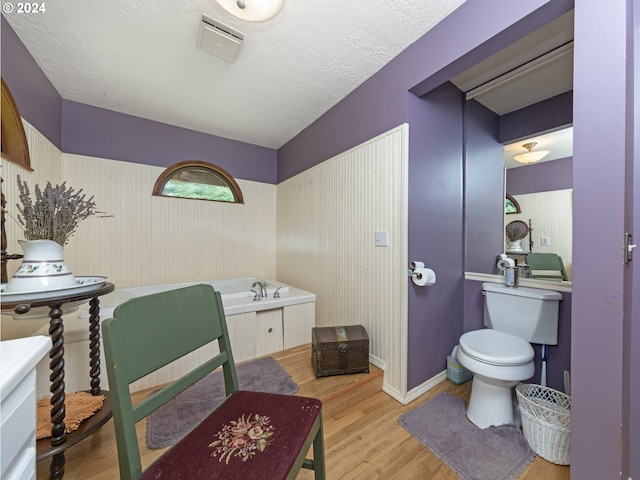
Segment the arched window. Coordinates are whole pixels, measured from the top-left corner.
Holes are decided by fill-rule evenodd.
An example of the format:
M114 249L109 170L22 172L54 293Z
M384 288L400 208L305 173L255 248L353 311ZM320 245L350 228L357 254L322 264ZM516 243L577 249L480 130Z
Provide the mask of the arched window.
M218 166L202 161L191 160L178 163L166 169L158 178L153 189L153 195L158 196L175 197L236 203L244 203L242 193L238 185L231 175Z
M2 157L25 168L30 171L34 170L30 167L30 159L26 136L20 115L18 109L8 88L3 78L1 81L1 151Z

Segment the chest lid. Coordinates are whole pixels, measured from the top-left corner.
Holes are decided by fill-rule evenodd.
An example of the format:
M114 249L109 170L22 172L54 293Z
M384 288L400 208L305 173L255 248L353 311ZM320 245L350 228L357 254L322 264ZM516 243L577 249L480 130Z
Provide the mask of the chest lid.
M325 327L316 327L312 329L313 343L324 345L338 345L347 343L352 344L364 343L368 344L368 336L365 328L361 325L353 325L349 326Z

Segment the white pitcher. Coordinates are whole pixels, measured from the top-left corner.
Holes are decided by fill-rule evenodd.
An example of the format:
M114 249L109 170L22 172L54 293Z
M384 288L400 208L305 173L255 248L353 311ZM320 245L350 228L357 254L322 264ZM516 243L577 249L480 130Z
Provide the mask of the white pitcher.
M21 265L9 281L5 289L5 293L25 293L61 289L75 286L76 282L75 278L64 262L63 257L64 247L53 240L34 240L26 241L18 240L24 252Z

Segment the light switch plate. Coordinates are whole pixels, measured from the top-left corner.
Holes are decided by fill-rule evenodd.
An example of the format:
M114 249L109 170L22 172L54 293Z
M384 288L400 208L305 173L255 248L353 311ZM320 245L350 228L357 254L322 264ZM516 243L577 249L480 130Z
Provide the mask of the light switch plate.
M380 230L375 232L375 246L385 247L388 246L388 231L384 230Z

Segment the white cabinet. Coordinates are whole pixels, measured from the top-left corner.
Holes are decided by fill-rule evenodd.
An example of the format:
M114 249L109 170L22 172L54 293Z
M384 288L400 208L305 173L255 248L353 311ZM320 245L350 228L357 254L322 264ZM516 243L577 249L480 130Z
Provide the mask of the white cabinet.
M315 325L315 302L309 302L295 305L290 305L283 308L283 319L282 317L284 338L283 339L283 348L286 349L305 344L311 343L311 335L312 329Z
M36 457L35 441L36 423L36 365L51 347L51 340L43 335L0 342L0 395L1 399L0 414L0 479L12 480L35 479Z
M269 310L256 312L256 343L255 356L259 357L283 350L283 336L282 309Z
M233 355L235 363L244 361L255 357L256 332L255 321L255 312L244 313L227 316L226 321Z
M239 362L266 355L311 342L311 330L315 325L315 301L301 304L291 305L280 308L230 315L226 317L235 362Z
M234 359L236 363L273 353L283 349L282 309L276 309L232 315L227 317L227 323Z

